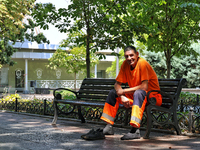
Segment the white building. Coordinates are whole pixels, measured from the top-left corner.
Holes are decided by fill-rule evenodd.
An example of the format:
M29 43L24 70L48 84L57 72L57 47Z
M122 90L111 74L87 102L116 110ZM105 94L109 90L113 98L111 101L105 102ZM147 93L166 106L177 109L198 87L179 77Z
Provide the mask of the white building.
M60 45L48 44L40 44L29 42L25 42L23 43L16 43L13 47L18 49L16 53L13 54L12 59L17 63L13 66L3 66L0 70L0 92L4 91L6 86L7 91L11 93L17 92L21 92L28 93L33 92L33 88L31 83L35 83L34 86L38 88L53 88L64 87L73 89L74 85L74 74L69 74L63 69L52 70L46 67L48 60L53 54ZM106 55L106 59L99 61L99 64L92 68L91 67L91 72L93 72L96 78L109 78L109 76L106 72L106 69L111 66L112 62L116 57L110 55L112 51L110 50L105 50L100 52ZM81 81L87 76L81 74L77 76L77 88L79 88ZM67 50L66 47L62 49Z

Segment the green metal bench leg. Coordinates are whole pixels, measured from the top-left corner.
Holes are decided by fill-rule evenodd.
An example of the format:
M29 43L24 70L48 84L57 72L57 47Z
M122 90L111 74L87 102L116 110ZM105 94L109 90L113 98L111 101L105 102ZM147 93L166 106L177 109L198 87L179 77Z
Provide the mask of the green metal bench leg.
M179 125L178 126L178 121L176 112L172 114L174 115L173 116L174 126L177 133L177 135L181 135L181 131Z
M84 123L85 123L85 119L82 114L81 111L81 106L78 106L78 111L79 119L81 119L81 122Z
M151 108L149 107L146 108L147 120L147 125L145 134L143 138L145 139L149 139L149 135L151 131L152 123L151 112Z

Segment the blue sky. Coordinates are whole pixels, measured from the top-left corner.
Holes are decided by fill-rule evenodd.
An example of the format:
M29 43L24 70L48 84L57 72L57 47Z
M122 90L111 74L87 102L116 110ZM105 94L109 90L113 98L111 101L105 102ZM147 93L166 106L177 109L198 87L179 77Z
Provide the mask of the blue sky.
M50 42L50 44L60 44L58 43L62 41L61 40L66 38L66 34L64 33L60 33L57 28L56 29L53 25L49 25L49 30L44 30L40 29L40 33L41 31L47 38ZM67 7L68 3L69 5L69 0L36 0L36 3L49 3L49 2L55 5L57 9L65 6Z

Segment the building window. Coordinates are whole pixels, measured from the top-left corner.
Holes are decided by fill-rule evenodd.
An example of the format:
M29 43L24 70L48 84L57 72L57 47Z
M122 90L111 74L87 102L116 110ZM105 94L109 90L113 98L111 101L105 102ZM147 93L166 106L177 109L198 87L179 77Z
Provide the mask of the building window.
M105 78L105 70L97 70L97 78Z

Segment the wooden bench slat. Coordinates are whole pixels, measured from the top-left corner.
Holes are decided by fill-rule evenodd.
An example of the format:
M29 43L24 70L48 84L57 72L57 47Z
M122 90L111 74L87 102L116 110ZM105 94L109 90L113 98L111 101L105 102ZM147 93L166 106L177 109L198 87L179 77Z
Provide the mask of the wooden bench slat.
M161 105L161 107L168 108L168 109L173 105L165 104L165 103Z
M96 81L96 83L100 82L104 82L105 84L110 82L114 82L115 84L115 79L111 79L97 78L85 78L83 81L86 83L95 83Z
M161 87L164 86L169 86L174 87L172 86L177 87L178 86L178 82L164 81L163 82L159 82L159 84Z
M91 100L94 99L92 100L100 99L104 100L105 103L105 100L107 96L107 95L102 96L104 95L81 95L83 94L80 95L77 97L81 99L86 98Z
M176 92L172 92L164 91L167 95L169 95L173 97L174 96Z
M94 84L103 85L114 85L115 81L116 80L86 80L81 84L86 85L84 84L88 85L86 84L91 84L94 85L92 84L96 85Z
M166 81L172 81L181 82L179 81L183 78L177 79L169 79L161 78L163 79L159 78L158 80L159 82Z
M79 94L93 94L97 95L100 94L104 95L108 95L108 94L110 90L103 90L105 91L99 90L100 91L94 90L96 91L90 90L87 91L83 90L78 91L81 93Z
M177 88L167 87L160 87L160 90L166 92L174 92L174 94L177 90Z
M100 86L96 85L92 86L87 86L83 85L83 87L82 85L79 91L82 90L87 90L91 89L96 90L94 89L101 90L110 90L114 88L114 86Z
M60 99L62 100L55 100L56 102L64 104L78 105L85 106L93 106L100 107L104 107L105 103L105 101L101 101L95 102L97 101L91 101L90 99L82 100L74 99L76 100L66 100ZM126 108L124 106L120 104L119 107L123 107Z
M55 101L60 103L67 104L75 105L88 106L98 106L103 107L105 103L104 101L99 101L98 103L94 101L91 101L87 100L89 101L84 100L86 101L80 100L57 100Z
M163 96L162 103L173 103L173 101L171 99L164 97Z

